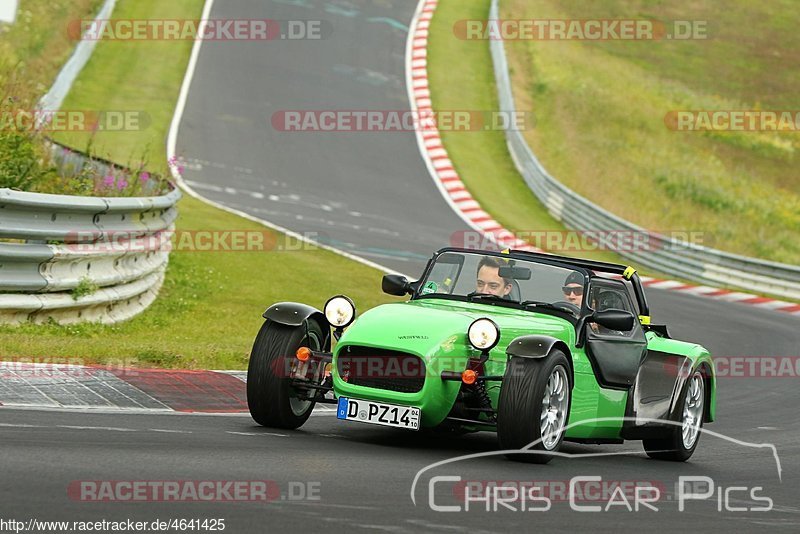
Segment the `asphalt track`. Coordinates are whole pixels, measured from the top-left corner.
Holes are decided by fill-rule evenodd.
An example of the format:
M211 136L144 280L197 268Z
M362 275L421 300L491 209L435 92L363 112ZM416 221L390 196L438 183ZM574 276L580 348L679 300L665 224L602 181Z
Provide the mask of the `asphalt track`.
M272 127L272 115L283 110L409 110L405 79L406 28L416 7L409 0L342 2L268 2L234 0L216 3L211 17L298 19L326 20L335 28L330 38L319 40L204 44L179 132L177 154L189 161L185 178L196 191L208 198L329 243L402 272L416 272L430 251L449 244L452 233L466 228L463 221L446 205L421 159L413 133L315 132L282 132Z
M436 437L340 422L329 415L314 416L299 432L259 429L247 416L217 416L0 410L0 496L4 518L65 520L203 518L226 518L227 532L349 530L505 532L514 529L549 531L581 527L598 531L684 529L742 531L763 528L797 531L800 520L800 444L800 390L797 378L724 378L719 383L718 422L707 428L743 443L705 435L690 463L676 465L646 459L636 441L620 446L565 445L565 451L580 456L555 460L546 466L520 465L492 456L447 465L422 475L413 504L410 493L415 473L435 461L495 449L494 435L484 433L457 438ZM271 129L270 115L280 109L407 109L404 81L405 30L416 6L414 1L226 0L216 2L211 18L323 19L333 23L336 32L324 42L208 43L202 49L179 136L179 154L191 161L186 176L198 192L214 200L298 232L317 232L349 251L412 275L431 250L448 244L452 232L467 228L438 194L420 157L413 134L281 133ZM574 476L598 475L609 481L651 481L665 490L658 510L581 513L558 501L546 512L474 509L461 513L434 512L428 506L428 482L434 473L472 480L567 481ZM696 341L720 356L792 356L799 350L798 318L740 305L653 290L649 294L655 322L668 322L674 337ZM285 494L290 483L318 483L320 500L280 500L270 503L89 503L72 500L66 490L74 480L188 480L274 480ZM746 486L775 501L773 511L718 511L718 498L688 503L685 511L679 512L672 487L681 475L710 476L718 487ZM454 504L452 483L440 483L433 494L436 504ZM736 491L726 504L748 508L764 504ZM782 466L781 480L770 449L749 447L742 442L775 444ZM585 456L597 452L630 452L624 456Z

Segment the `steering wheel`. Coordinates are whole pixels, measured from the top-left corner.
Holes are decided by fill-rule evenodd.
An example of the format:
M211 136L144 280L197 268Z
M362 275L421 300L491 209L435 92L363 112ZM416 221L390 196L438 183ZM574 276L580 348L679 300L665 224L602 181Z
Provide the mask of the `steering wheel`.
M512 292L504 296L500 296L488 293L482 293L478 291L474 291L467 294L466 296L469 300L474 297L480 297L489 300L505 301L510 302L515 302L519 303L519 297L515 298L513 295L513 289Z
M580 315L580 308L572 303L565 301L558 301L551 303L552 306L564 309L570 313L574 314L576 317Z

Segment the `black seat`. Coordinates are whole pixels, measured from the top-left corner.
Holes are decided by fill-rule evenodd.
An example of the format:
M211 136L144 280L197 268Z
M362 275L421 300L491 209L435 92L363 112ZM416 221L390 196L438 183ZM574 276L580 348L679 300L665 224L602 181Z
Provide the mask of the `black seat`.
M517 280L511 279L512 290L505 298L512 301L517 302L521 302L521 290L519 284Z
M603 311L613 309L624 310L625 308L622 298L618 292L613 290L607 290L603 291L598 291L597 304L595 308L598 311Z

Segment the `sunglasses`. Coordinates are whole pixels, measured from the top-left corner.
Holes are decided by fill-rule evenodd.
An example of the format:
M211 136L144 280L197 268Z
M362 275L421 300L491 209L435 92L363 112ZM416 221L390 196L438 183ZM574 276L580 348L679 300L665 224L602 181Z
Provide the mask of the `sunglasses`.
M583 287L576 287L564 286L563 285L562 290L565 295L570 295L568 294L573 293L578 296L584 295L583 294Z

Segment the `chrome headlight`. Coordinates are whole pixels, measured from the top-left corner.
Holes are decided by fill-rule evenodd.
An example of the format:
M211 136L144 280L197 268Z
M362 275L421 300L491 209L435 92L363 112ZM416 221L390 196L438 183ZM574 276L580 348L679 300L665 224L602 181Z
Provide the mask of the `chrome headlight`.
M499 328L495 322L487 318L481 318L476 320L469 326L468 333L468 338L473 347L482 351L487 351L495 347L499 340L500 335Z
M349 325L353 322L356 313L355 306L351 299L342 295L332 297L327 301L324 307L324 314L329 323L336 328L343 328Z

